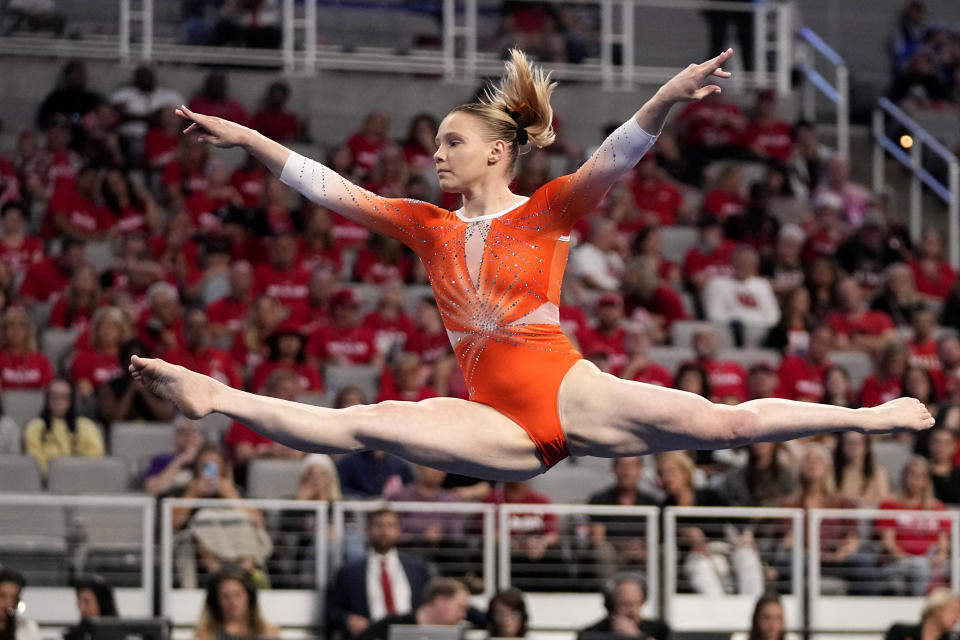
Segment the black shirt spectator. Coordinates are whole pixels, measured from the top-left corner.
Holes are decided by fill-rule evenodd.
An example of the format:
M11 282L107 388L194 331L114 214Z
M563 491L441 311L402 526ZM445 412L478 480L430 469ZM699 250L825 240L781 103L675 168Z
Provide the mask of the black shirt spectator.
M607 616L593 625L581 630L578 634L578 640L589 640L595 634L610 634L622 638L632 638L642 640L670 640L670 628L660 620L646 620L642 618L641 610L645 602L645 588L640 577L633 574L621 574L611 579L604 594L604 602L607 612Z
M47 95L39 108L36 120L37 126L41 129L46 129L55 114L64 114L75 126L80 119L99 105L104 100L100 95L86 88L87 74L85 63L79 60L72 60L65 65L61 73L61 83L59 87Z

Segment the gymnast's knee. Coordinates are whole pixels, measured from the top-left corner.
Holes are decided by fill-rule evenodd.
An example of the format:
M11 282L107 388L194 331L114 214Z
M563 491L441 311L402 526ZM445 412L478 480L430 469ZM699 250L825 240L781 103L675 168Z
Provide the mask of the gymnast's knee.
M713 404L709 424L716 425L718 439L721 444L718 448L734 448L743 446L757 441L760 435L760 418L758 410L752 407L745 407L741 405L732 405Z

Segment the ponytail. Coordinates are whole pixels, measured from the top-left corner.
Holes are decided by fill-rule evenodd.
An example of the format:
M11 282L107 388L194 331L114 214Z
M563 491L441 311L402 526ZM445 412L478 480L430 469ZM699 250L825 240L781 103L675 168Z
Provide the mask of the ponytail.
M513 167L526 139L540 148L550 145L555 139L552 123L553 112L550 103L550 98L557 85L541 67L532 65L523 52L517 49L510 49L510 59L505 64L505 73L498 86L488 88L477 102L458 106L452 111L468 113L483 120L489 132L488 140L503 140L509 145L511 162Z

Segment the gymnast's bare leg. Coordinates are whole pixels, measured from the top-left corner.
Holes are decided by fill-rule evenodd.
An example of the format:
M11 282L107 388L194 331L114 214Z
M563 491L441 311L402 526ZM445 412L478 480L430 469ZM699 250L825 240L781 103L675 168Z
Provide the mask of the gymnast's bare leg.
M151 392L174 403L185 416L198 419L216 411L239 421L272 440L296 449L310 452L333 453L375 449L392 453L417 464L489 480L515 481L530 478L546 470L533 443L518 424L487 405L454 398L434 398L418 402L388 401L370 405L357 405L342 409L324 408L257 395L231 388L209 377L163 361L133 356L130 372Z

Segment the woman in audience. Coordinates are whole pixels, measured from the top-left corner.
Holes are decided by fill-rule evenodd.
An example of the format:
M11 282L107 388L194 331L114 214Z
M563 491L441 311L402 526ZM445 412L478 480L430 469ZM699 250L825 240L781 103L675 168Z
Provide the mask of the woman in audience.
M882 541L886 562L882 568L885 590L895 595L923 596L931 585L947 578L950 549L950 521L934 515L892 515L889 519L879 520L876 525ZM901 476L901 491L880 504L881 509L900 510L945 511L944 504L935 498L929 464L923 457L915 456L904 466Z
M943 244L940 232L935 229L929 228L923 231L921 240L917 248L917 258L909 260L909 266L913 273L917 290L921 295L938 302L944 301L957 278L956 273L947 261L943 259Z
M955 628L960 617L960 597L948 587L937 587L928 594L924 604L919 625L895 624L885 633L885 640L952 640L955 636Z
M874 557L861 538L856 521L834 519L823 519L820 529L820 542L821 574L845 581L847 592L854 595L870 595L874 590ZM814 509L840 509L851 508L856 506L837 492L834 469L829 449L818 443L808 443L805 448L801 459L798 489L780 505L791 508ZM778 568L780 582L789 582L792 571L791 556L794 543L792 528L788 526L778 551L776 564ZM802 543L805 551L809 542L806 538L806 524Z
M811 309L811 300L809 290L802 286L794 289L787 294L783 306L783 312L779 323L770 330L765 340L764 347L780 350L784 357L803 354L809 346L810 330L814 324L814 319Z
M41 389L47 386L54 377L54 370L47 356L37 350L37 342L35 326L23 307L11 306L5 311L0 319L0 390Z
M26 452L35 459L41 471L45 476L50 461L61 456L77 456L100 457L104 455L104 442L98 426L87 418L77 414L76 399L74 389L68 381L57 377L47 386L44 406L39 417L31 419L24 428L24 445Z
M89 341L90 348L77 352L70 369L70 379L76 386L78 400L85 403L92 398L96 390L103 384L123 374L124 369L119 363L119 354L121 345L132 336L132 329L126 315L116 306L98 308L92 318Z
M837 365L832 365L824 373L823 377L824 395L820 402L827 404L853 408L858 406L855 398L855 394L850 376L848 372L844 367Z
M300 262L304 268L312 271L318 263L326 263L338 274L341 274L343 262L341 249L332 233L333 223L330 211L318 204L309 201L303 206L306 213L306 221L301 240L299 254Z
M260 295L250 306L243 327L236 335L230 352L234 359L245 372L252 372L262 363L269 353L268 339L286 316L287 311L277 299L268 295Z
M875 464L873 456L871 441L867 435L859 432L844 432L836 435L836 443L834 449L834 460L835 478L839 495L861 508L870 508L876 506L889 495L889 483L886 471L883 467Z
M80 623L67 629L63 636L64 640L86 640L91 637L91 631L88 624L90 620L105 617L115 617L119 616L115 601L113 587L99 575L89 574L79 577L74 583L77 607L81 617Z
M908 364L909 352L903 344L898 342L893 342L886 345L880 354L879 361L871 374L867 376L861 389L860 398L862 406L867 407L877 406L893 398L900 397L902 380Z
M137 231L151 233L160 226L160 215L152 196L147 190L135 188L127 172L121 169L109 169L102 183L102 198L106 211L112 214L111 233L121 235Z
M91 265L87 264L78 268L73 274L65 293L53 305L48 322L49 327L76 330L78 335L84 333L87 329L91 319L101 302L102 291L96 270Z
M796 478L789 462L789 458L782 443L754 443L749 446L747 463L744 467L731 470L727 473L724 484L724 492L731 504L739 506L776 506L794 491Z
M684 363L678 370L674 379L674 388L684 391L691 392L706 398L711 398L711 390L708 376L705 370L695 363Z
M938 396L932 373L929 369L916 365L909 365L902 376L901 386L903 395L916 398L923 403L931 414L936 417L939 411Z
M915 310L923 305L923 301L916 288L912 271L906 264L899 262L888 266L885 272L885 281L882 289L870 305L873 310L881 311L889 315L898 327L909 326L912 315Z
M955 462L957 451L957 434L939 425L930 431L929 439L931 478L933 485L935 497L945 504L954 505L960 504L960 470Z
M341 388L334 397L333 408L344 408L360 404L367 404L368 401L363 390L356 386L350 385Z
M837 302L835 292L836 284L839 279L839 267L833 258L820 256L814 259L809 265L809 271L805 280L807 289L810 293L811 311L817 322L825 321L827 315L837 307Z
M525 600L521 591L515 588L508 588L499 591L492 596L487 609L487 618L488 622L487 629L490 638L527 637L528 615Z
M753 612L751 626L747 640L786 640L784 613L784 608L777 594L767 594L758 599Z
M657 455L657 472L666 497L661 506L729 506L722 496L712 489L694 489L695 466L692 459L683 452L674 451ZM718 570L719 564L710 557L717 551L710 548L702 520L697 524L682 521L691 519L680 518L677 524L681 540L680 544L685 553L682 561L684 573L697 593L719 596L726 592L725 578ZM730 559L734 569L737 593L747 595L758 595L762 592L764 581L760 559L750 531L745 531L738 534Z
M279 637L279 629L264 620L258 600L258 589L250 573L244 568L234 565L225 565L212 579L206 590L206 595L200 620L195 629L196 640L253 640Z
M318 369L308 362L306 356L306 338L301 332L298 323L286 320L279 324L267 340L269 351L268 358L255 369L250 379L249 389L256 393L260 393L272 373L281 369L291 371L297 374L300 391L306 393L320 393L324 390Z
M662 251L662 238L661 229L658 225L654 224L640 229L634 237L632 245L632 255L636 257L650 257L656 259L657 269L657 274L664 283L675 287L680 285L682 281L682 272L679 265L664 257Z

